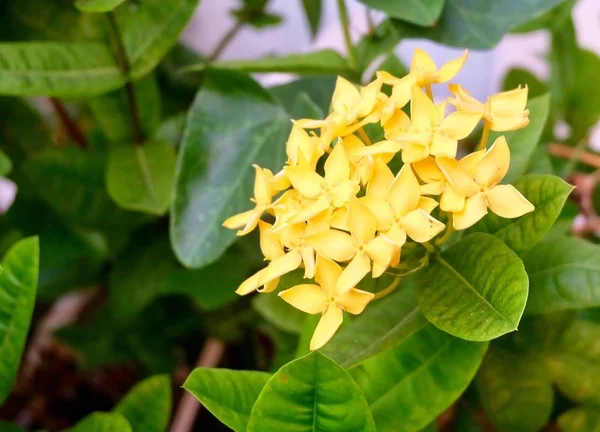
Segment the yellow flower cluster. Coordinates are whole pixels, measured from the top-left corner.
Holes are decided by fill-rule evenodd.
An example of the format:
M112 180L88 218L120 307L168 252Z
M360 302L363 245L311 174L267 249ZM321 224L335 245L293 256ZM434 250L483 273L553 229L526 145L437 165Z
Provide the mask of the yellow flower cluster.
M509 148L504 137L498 138L486 152L485 145L489 131L510 131L528 125L527 87L500 93L481 103L460 86L451 84L452 98L436 105L432 99L431 84L449 82L465 64L467 54L438 68L426 52L416 50L408 75L400 79L381 71L371 84L358 88L343 78L338 78L332 100L331 113L323 120L303 119L295 121L286 146L288 159L285 167L276 174L255 165L254 209L231 217L223 225L238 230L238 235L245 235L258 226L262 253L269 264L241 284L237 294L274 291L283 275L303 267L305 279L315 279L316 284L302 284L280 292L279 297L308 314L323 314L311 341L311 349L318 349L330 339L342 323L343 311L359 315L373 298L375 294L355 288L370 272L375 279L399 264L402 248L409 239L418 243L427 243L444 230L446 225L430 215L438 204L456 231L475 225L490 210L501 217L515 218L535 209L513 186L499 184L508 171L510 160ZM457 160L458 142L471 134L482 119L483 123L482 149ZM385 139L373 144L364 129L365 125L381 125ZM395 174L387 165L396 157L401 157L404 166ZM447 102L457 109L446 116ZM391 86L390 97L382 91L383 86ZM410 116L402 109L410 103ZM430 196L439 196L439 202Z

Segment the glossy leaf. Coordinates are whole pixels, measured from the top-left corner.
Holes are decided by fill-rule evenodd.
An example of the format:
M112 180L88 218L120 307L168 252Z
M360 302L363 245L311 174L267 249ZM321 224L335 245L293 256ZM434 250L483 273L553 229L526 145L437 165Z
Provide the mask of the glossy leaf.
M201 267L215 261L236 238L236 233L221 226L225 219L235 214L252 208L251 198L254 179L253 163L276 171L280 169L285 160L285 142L291 123L288 116L259 85L248 77L237 73L220 71L208 74L206 84L198 94L189 113L186 130L178 161L176 187L171 220L171 240L176 254L181 262L190 267Z
M124 211L118 207L113 202L105 191L105 173L107 158L104 153L92 151L83 151L73 148L65 149L49 149L28 160L24 166L28 179L39 195L54 211L71 221L88 227L123 228L137 225L145 219L142 215Z
M272 375L268 373L255 371L240 371L224 369L196 368L188 377L182 387L190 392L216 417L227 426L237 432L245 431L249 421L252 408L262 390Z
M140 382L133 387L124 398L120 400L116 407L114 408L114 412L121 414L127 419L134 431L161 432L166 430L168 425L171 413L171 383L168 376L162 375L148 378Z
M113 10L126 1L127 0L78 0L74 3L76 7L83 12L92 13L102 13L109 12Z
M486 355L476 380L477 388L487 415L495 426L501 431L514 432L540 431L549 419L552 411L554 393L550 376L544 365L544 360L532 354L526 355L516 355L500 348L492 347Z
M543 131L547 121L550 109L550 95L546 94L529 100L527 106L530 111L529 119L530 123L527 127L516 131L490 134L489 143L493 142L498 136L504 135L510 148L510 168L502 183L511 183L525 174L540 140Z
M416 431L425 427L454 402L467 387L473 378L482 360L487 347L487 343L470 342L453 337L437 329L432 324L427 324L393 348L366 361L352 371L364 393L374 418L378 430L403 432Z
M559 427L562 432L600 432L600 409L589 407L578 407L569 410L560 415L557 421Z
M600 306L600 247L581 239L573 237L567 237L540 243L527 254L524 260L530 280L530 296L527 307L527 313L536 314L569 309L579 309Z
M535 206L534 212L525 215L517 219L505 219L490 213L480 222L474 226L473 231L483 231L494 235L503 241L514 251L521 256L539 242L550 229L558 217L573 187L559 178L551 175L535 175L531 174L523 177L515 182L514 186Z
M157 141L139 145L121 146L111 151L109 159L106 177L107 189L110 196L121 208L149 213L156 215L162 215L166 213L171 203L175 172L176 160L176 155L172 146L165 142Z
M466 237L436 257L427 269L418 273L415 289L421 310L428 320L441 329L453 335L467 340L480 341L490 340L517 329L528 296L528 279L523 264L513 251L495 237L484 233L476 233Z
M375 431L375 426L366 401L358 386L347 372L333 361L315 351L309 355L293 361L284 366L269 379L253 407L247 432L255 432L269 430L325 430L333 432L338 431Z
M323 6L322 5L322 0L302 0L304 10L311 32L311 36L314 38L317 34L320 26Z
M125 79L109 49L103 45L90 43L80 43L64 44L49 42L33 42L29 43L0 43L0 94L18 96L37 96L78 97L95 95L121 87L125 83Z
M328 113L336 81L335 76L328 75L324 76L304 77L294 81L285 84L272 87L268 89L273 98L280 103L293 118L301 118L307 115L304 111L298 111L298 96L304 93L325 113Z
M383 11L389 16L421 26L433 26L441 15L444 4L444 0L411 0L400 2L393 0L359 0L369 7Z
M0 177L4 177L8 175L12 170L12 163L10 159L4 152L0 150Z
M34 307L36 294L39 262L39 244L36 236L19 241L5 254L0 275L0 296L2 300L0 304L0 404L6 400L14 384L28 333Z
M548 93L548 86L537 77L527 70L519 68L515 68L510 70L504 78L502 85L502 90L511 90L518 87L519 85L528 87L528 97L533 98L544 95L544 94Z
M302 54L291 54L286 56L272 57L267 57L255 60L221 61L214 62L209 66L220 69L232 70L249 73L260 73L275 72L296 73L304 75L333 74L345 74L350 70L346 60L338 53L332 50L325 50ZM205 63L188 67L185 71L196 71L205 70L207 66Z
M125 417L117 413L112 413L96 412L87 416L73 427L64 432L132 432L131 426L128 422Z

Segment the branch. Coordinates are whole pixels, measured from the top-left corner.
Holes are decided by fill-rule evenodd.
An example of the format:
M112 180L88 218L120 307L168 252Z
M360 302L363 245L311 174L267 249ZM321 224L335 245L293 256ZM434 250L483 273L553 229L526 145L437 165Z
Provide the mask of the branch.
M86 135L83 132L71 117L66 108L58 99L52 97L48 98L51 103L62 123L66 129L68 133L79 147L86 150L89 146Z
M550 154L557 157L567 159L574 159L587 165L594 166L592 167L600 168L600 155L595 154L577 148L555 143L556 144L550 144L548 147Z
M244 26L246 22L238 21L223 37L217 44L215 48L211 54L207 58L208 62L212 62L218 58L229 44Z

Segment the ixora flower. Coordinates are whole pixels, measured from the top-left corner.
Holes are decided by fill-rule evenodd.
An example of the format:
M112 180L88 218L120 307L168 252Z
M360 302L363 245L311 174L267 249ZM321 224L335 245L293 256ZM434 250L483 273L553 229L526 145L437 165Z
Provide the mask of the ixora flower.
M452 98L436 105L431 95L431 85L448 81L460 72L468 53L438 68L426 53L417 49L408 75L400 78L379 70L374 81L360 88L343 78L338 78L332 100L332 112L324 119L302 119L294 121L286 146L287 162L274 176L270 170L255 166L254 208L227 219L223 226L234 229L243 228L237 233L243 236L259 226L261 251L268 265L243 281L236 292L242 296L256 291L264 295L277 289L286 274L302 269L306 284L282 287L279 297L306 313L322 315L311 342L311 349L317 349L329 341L342 323L344 312L361 314L369 302L398 285L399 272L412 264L401 262L402 249L421 248L425 257L420 268L427 264L429 255L444 243L453 231L469 228L491 211L501 217L516 218L534 210L533 206L514 186L501 184L510 166L510 149L505 137L499 137L486 152L489 130L513 130L528 125L527 88L522 88L492 96L485 104L479 102L461 87L451 84ZM458 159L460 141L467 138L483 119L483 135L479 150ZM394 282L379 295L360 288L365 280L378 278L387 273L395 275ZM390 97L381 91L382 86L391 86ZM447 105L458 109L446 116ZM402 109L410 103L410 116Z

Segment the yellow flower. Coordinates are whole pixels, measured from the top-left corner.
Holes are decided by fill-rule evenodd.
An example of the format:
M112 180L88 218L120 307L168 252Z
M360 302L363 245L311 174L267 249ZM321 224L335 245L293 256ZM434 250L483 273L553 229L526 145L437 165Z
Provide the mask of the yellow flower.
M512 185L499 185L508 171L510 163L510 151L505 137L501 136L495 140L494 144L486 152L480 151L466 157L459 164L448 161L442 162L443 169L449 181L458 192L468 197L462 211L453 214L453 225L455 229L460 230L466 229L474 224L487 214L488 208L500 217L509 218L516 218L534 210L534 206Z
M286 153L288 157L288 163L290 166L307 165L314 171L318 160L324 153L324 151L319 144L319 138L315 136L311 136L298 124L294 124L290 133L286 146Z
M301 311L311 314L323 314L316 328L310 343L310 349L315 350L320 348L328 342L335 333L343 321L343 310L356 315L362 313L366 306L373 298L374 294L351 287L344 291L336 290L336 283L342 273L342 268L334 262L323 257L319 257L317 262L315 280L320 285L308 284L296 286L278 293L280 297L288 303Z
M393 117L396 112L401 109L410 101L411 95L411 90L416 81L416 74L411 73L400 79L395 77L384 71L378 71L376 74L378 79L382 81L383 84L392 85L392 92L389 98L384 102L381 114L381 125L385 126L388 121Z
M343 142L347 155L359 177L362 185L367 184L373 172L376 157L380 158L387 164L402 147L399 143L391 141L383 141L370 145L366 146L359 138L352 134L343 137Z
M410 163L425 159L431 154L454 158L457 152L458 140L465 138L473 131L482 116L477 113L456 111L445 117L445 102L436 106L428 96L417 86L413 86L411 101L411 122L410 127L386 138L404 143L402 158L405 163Z
M494 131L510 131L522 128L529 124L529 111L526 107L527 102L528 88L526 87L503 92L494 95L488 98L485 104L480 102L476 99L460 85L450 84L450 90L455 97L449 99L449 103L455 107L460 111L467 112L475 112L481 114L489 128Z
M256 204L254 209L233 216L227 219L223 224L223 226L231 229L244 228L236 233L239 236L245 235L254 230L257 225L260 218L264 212L270 209L273 196L277 191L273 187L271 183L274 177L270 170L261 168L257 165L253 165L255 170L254 199L250 200Z
M452 213L461 211L464 207L465 197L456 191L436 162L436 158L430 157L421 161L413 163L412 166L419 177L425 184L421 186L420 190L422 195L441 195L439 203L441 210ZM438 157L437 160L445 160L448 158Z
M446 63L438 70L436 65L432 58L427 53L422 50L417 48L414 53L410 68L410 72L416 76L416 82L419 87L424 87L433 84L446 82L455 77L462 68L468 56L468 52L466 49L462 57L454 59Z

